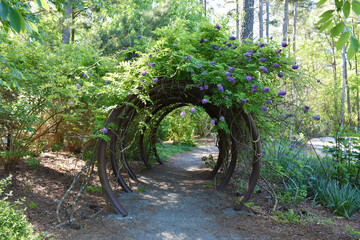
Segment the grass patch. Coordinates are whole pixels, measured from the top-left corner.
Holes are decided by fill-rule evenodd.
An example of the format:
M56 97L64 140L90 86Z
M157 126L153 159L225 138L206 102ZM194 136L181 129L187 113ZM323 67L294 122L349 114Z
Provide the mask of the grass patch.
M173 145L171 144L161 144L157 143L156 147L161 160L165 162L169 160L172 156L188 151L191 151L195 149L195 146L193 146L182 144Z

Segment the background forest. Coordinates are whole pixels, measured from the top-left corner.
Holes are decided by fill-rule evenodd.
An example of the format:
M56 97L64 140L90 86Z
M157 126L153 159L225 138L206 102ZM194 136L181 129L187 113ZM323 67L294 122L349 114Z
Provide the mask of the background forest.
M133 86L118 79L123 66L139 57L140 51L135 47L144 46L160 39L161 30L182 20L195 29L202 21L220 25L242 42L277 44L286 56L293 59L293 69L299 67L300 74L291 81L281 80L279 85L286 90L286 103L277 105L276 110L282 113L280 118L270 114L263 123L256 122L262 134L263 162L262 176L270 182L268 188L271 193L274 213L278 210L278 204L296 204L309 199L326 207L332 212L350 219L360 211L360 142L358 130L360 126L359 78L357 62L360 4L357 0L336 1L290 0L234 0L230 1L210 0L157 0L89 1L73 0L69 1L45 0L28 1L0 0L0 164L6 174L11 173L18 164L28 164L35 167L39 164L38 155L47 151L69 151L79 154L84 161L91 161L97 138L107 139L105 121L110 111L116 107ZM201 110L191 113L190 107L180 107L166 116L159 127L158 136L161 141L177 141L184 146L195 146L194 136L206 137L213 136L216 131L207 114ZM309 140L318 137L334 137L334 146L325 148L321 154L315 154ZM247 186L239 176L233 181L239 193ZM297 215L290 211L277 212L279 218L289 219ZM0 207L11 208L5 197L0 203ZM4 179L0 186L0 194L7 184ZM204 159L211 167L214 163L210 157ZM138 151L135 147L129 154L136 156ZM187 37L179 35L180 40Z

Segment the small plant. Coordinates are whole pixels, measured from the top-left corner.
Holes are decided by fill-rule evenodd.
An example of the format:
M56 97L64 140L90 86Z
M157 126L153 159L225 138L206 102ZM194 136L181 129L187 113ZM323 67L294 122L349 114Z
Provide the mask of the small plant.
M141 193L145 192L146 188L143 186L139 186L136 190L136 192Z
M33 209L38 205L36 203L32 202L29 204L29 208L32 209Z
M207 167L213 169L215 166L216 162L214 160L213 155L210 154L208 157L204 156L201 160L204 162Z
M96 187L91 185L87 187L87 191L95 193L101 193L102 192L102 188L100 187Z
M13 195L11 192L4 195L4 190L7 185L11 183L11 174L8 178L0 180L0 196L4 196L0 200L0 239L41 239L38 233L34 233L34 231L30 223L28 223L24 214L24 210L23 210L18 207L24 203L24 199L18 200L13 203L8 202L8 197Z
M300 223L301 221L301 216L299 214L295 213L293 209L289 209L288 211L278 211L274 213L274 215L277 221L282 222L296 223Z
M348 225L346 225L346 228L349 233L350 236L357 239L360 239L360 231L356 231L351 227Z
M27 162L27 163L31 168L36 169L37 169L40 163L40 160L36 158L32 157L29 157L26 162Z

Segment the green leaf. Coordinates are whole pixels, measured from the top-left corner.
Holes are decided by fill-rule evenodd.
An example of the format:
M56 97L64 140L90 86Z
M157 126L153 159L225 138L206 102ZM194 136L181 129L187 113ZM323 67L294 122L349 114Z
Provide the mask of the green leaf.
M357 15L360 15L360 4L357 0L353 0L352 3L352 8L353 12Z
M335 0L335 3L338 11L340 11L343 5L343 0Z
M19 33L25 30L25 22L23 17L17 10L10 7L9 9L9 13L10 23L11 27L13 27L15 31Z
M348 60L351 60L354 56L356 52L355 51L352 45L350 45L349 49L348 47L347 56Z
M36 1L40 1L42 6L42 8L43 8L48 11L49 11L49 7L47 1L48 0L38 0Z
M6 1L0 1L0 16L3 21L7 19L8 13L8 5Z
M40 7L38 8L42 8L42 4L40 0L36 0L36 4Z
M354 48L355 52L358 52L359 48L359 43L357 39L352 36L351 35L350 42L351 46Z
M32 30L32 31L36 31L34 32L38 33L38 29L36 25L34 23L30 22L27 23Z
M341 49L346 43L349 39L351 35L350 33L346 31L346 32L343 33L335 45L336 45L336 49L338 50L342 50Z
M335 10L329 10L325 12L320 16L320 19L317 24L320 24L327 21L331 18L334 11Z
M343 30L344 30L344 26L345 26L343 22L338 23L335 27L333 27L330 31L330 37L334 37L340 35Z
M320 29L319 31L320 33L327 29L330 25L331 25L332 21L331 19L330 21L326 22Z
M350 13L351 6L349 1L345 1L347 2L344 2L343 9L343 11L345 18L348 18Z
M317 4L318 8L319 7L328 1L326 0L320 0Z

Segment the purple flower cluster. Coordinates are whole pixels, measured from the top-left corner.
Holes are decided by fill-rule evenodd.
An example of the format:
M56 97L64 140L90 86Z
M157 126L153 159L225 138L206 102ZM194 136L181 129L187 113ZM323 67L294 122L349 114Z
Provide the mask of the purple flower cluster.
M185 112L182 111L180 114L180 118L181 116L182 118L185 116Z
M191 113L195 113L196 111L196 110L193 106L190 110Z
M224 90L223 86L220 84L217 85L219 91L223 92Z
M272 104L272 100L268 99L266 102L266 104Z
M230 72L226 72L225 75L226 77L230 77L231 75L231 73Z
M236 40L236 37L235 36L231 36L230 35L229 40Z
M225 119L222 115L219 119L220 121L224 121Z
M157 83L158 82L158 78L153 78L153 80L152 78L153 82Z
M236 80L232 77L228 77L227 80L230 82L234 83L235 81Z
M304 112L307 113L308 112L310 107L306 105L305 104Z
M249 81L250 82L254 80L254 77L250 76L245 76L245 80Z
M215 66L216 65L216 61L212 61L211 60L210 65Z
M284 75L282 73L278 73L278 77L282 78Z
M146 75L146 71L142 71L141 74L141 75L145 76Z
M293 66L292 64L292 69L294 69L295 70L299 68L298 66L294 64Z
M80 90L81 89L81 85L78 83L76 83L77 90L78 88Z
M151 62L149 64L150 67L154 67L155 65L155 63Z
M283 42L281 43L282 47L287 47L289 45L285 42Z
M265 112L269 111L268 110L266 106L262 106L260 109Z
M242 99L242 103L246 103L247 101L247 99Z
M103 134L106 134L108 131L108 129L104 128L102 130Z
M218 24L216 24L215 27L216 28L219 30L221 29L221 26Z
M280 49L275 51L277 55L278 54L279 54L283 51Z
M206 99L202 99L202 104L206 104L207 102L207 100Z
M264 43L260 43L259 45L260 47L264 47L266 45Z
M259 69L265 73L269 73L268 69L264 66L260 66Z
M215 120L212 120L210 121L211 125L215 125Z
M234 70L234 67L229 67L228 69L230 72Z
M278 68L281 66L277 63L275 63L274 62L273 67Z
M286 94L287 93L283 90L281 90L278 92L278 96L285 96Z
M269 92L269 87L263 87L263 92L265 92L265 93Z
M267 60L267 59L263 57L259 59L261 62L266 62Z
M318 116L314 116L314 119L318 121L320 120L320 117Z
M253 84L252 87L252 93L256 93L257 89L257 85L255 84Z

